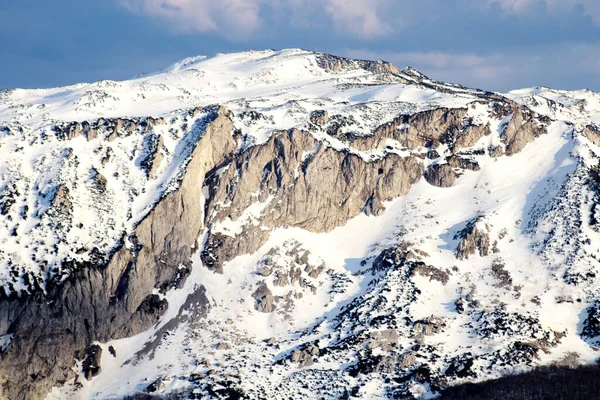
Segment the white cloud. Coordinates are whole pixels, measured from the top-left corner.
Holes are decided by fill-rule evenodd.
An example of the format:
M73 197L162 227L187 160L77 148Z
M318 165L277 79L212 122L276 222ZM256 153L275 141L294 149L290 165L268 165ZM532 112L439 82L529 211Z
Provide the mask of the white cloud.
M521 14L536 11L540 5L545 5L549 13L558 14L571 10L575 7L579 6L583 7L585 14L591 17L596 23L600 23L600 0L488 0L487 4L490 5L497 2L505 11L517 14ZM481 4L480 0L473 0L477 3Z
M385 0L328 0L326 9L335 26L340 30L354 33L364 37L371 37L384 35L393 32L390 22L382 20L381 15L386 11L389 1Z
M165 20L175 32L200 32L219 31L225 36L237 36L255 31L261 26L260 9L260 0L117 0L122 6L135 13L159 18Z
M391 26L399 23L399 16L381 18L391 6L401 0L115 0L120 4L132 12L162 19L178 32L204 32L215 31L227 36L239 37L255 33L264 24L260 9L268 7L277 20L301 26L309 26L311 19L326 16L338 31L368 38L384 35L392 32Z
M600 24L600 1L596 0L546 0L549 7L558 11L563 11L570 6L571 8L579 5L583 7L586 14L594 20L596 24Z
M543 4L544 0L488 0L489 5L495 3L499 3L500 5L505 11L517 13L522 13L529 12L535 10L535 6L540 6L538 5Z
M443 17L435 13L436 6L442 6L446 0L420 0L416 2L409 0L114 0L131 11L141 15L146 15L163 20L174 30L180 32L216 32L223 36L238 39L248 37L267 26L265 20L266 15L270 16L270 21L308 28L318 20L320 24L327 20L337 32L365 38L374 38L389 35L399 31L399 27L427 19ZM459 0L457 7L467 9L484 9L494 4L499 4L506 14L523 14L539 12L541 6L545 6L548 12L558 15L579 5L600 24L600 0Z

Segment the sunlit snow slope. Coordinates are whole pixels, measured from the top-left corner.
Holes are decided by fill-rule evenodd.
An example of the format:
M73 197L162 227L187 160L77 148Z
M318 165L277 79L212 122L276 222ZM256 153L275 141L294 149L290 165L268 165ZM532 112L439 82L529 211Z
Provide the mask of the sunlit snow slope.
M600 213L597 208L600 194L600 94L533 88L498 94L435 81L410 68L402 72L390 63L353 60L293 49L280 51L259 51L186 59L162 71L119 82L107 81L41 90L10 89L0 93L0 302L32 301L59 292L62 283L80 279L83 271L110 264L122 248L137 254L143 246L135 231L168 195L182 190L195 156L215 121L231 120L233 129L226 134L236 148L198 180L197 211L190 217L184 204L177 219L202 219L202 228L176 283L146 292L161 307L157 322L147 322L143 329L87 335L64 379L30 384L41 392L53 387L47 398L120 398L138 393L189 398L343 398L432 398L446 387L468 381L480 381L549 364L574 365L596 361L600 331ZM11 323L1 323L0 356L9 361L10 347L28 336ZM19 316L7 305L7 321ZM165 238L151 236L152 247ZM132 266L141 277L145 265ZM89 346L102 350L90 357ZM157 226L169 213L154 218Z

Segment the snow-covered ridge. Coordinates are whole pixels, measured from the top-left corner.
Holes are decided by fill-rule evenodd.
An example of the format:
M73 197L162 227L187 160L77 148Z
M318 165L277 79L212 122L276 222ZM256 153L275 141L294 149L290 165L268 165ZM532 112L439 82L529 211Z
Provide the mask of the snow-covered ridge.
M21 276L33 273L26 280L38 280L41 286L48 277L65 273L60 266L62 260L88 261L90 249L107 255L166 192L174 188L186 156L201 136L202 121L208 115L200 109L211 104L224 104L232 113L236 128L243 134L245 147L265 142L273 131L294 128L309 128L318 140L335 149L356 153L368 161L393 153L403 156L411 154L396 140L389 139L366 148L353 141L401 115L439 108L470 107L465 119L479 126L492 125L492 130L500 134L503 118L491 116L486 102L499 100L501 96L432 80L412 68L402 72L389 63L348 59L297 49L222 54L209 58L202 56L187 58L157 73L122 82L106 81L49 89L29 90L17 89L5 90L0 95L0 204L2 208L0 238L0 282L10 282L9 273L16 268ZM509 93L510 97L551 118L576 120L583 124L600 116L600 96L590 91L568 92L534 88ZM52 199L63 192L77 224L58 224L51 210ZM324 112L331 116L327 126L317 130L309 117L316 112ZM19 281L12 283L12 291L18 292L28 285ZM40 260L45 260L47 268L40 270ZM497 136L489 146L500 144Z
M160 116L178 109L187 108L201 104L223 103L242 99L265 98L277 98L280 104L287 100L302 98L328 98L337 92L336 87L343 83L370 84L378 81L372 72L361 69L357 65L334 72L321 68L318 58L324 55L296 49L291 50L251 52L218 55L214 57L192 57L177 63L161 72L126 81L101 81L89 84L83 83L59 88L31 90L15 89L5 90L0 99L0 121L39 124L56 120L67 121L80 121L102 117Z
M381 123L402 114L442 106L462 107L474 98L444 94L417 84L390 65L380 62L355 61L296 49L278 51L255 51L185 59L158 73L122 82L106 81L50 89L28 90L18 89L4 90L0 97L0 202L3 210L0 220L0 282L11 282L9 292L20 292L32 281L43 287L46 278L70 273L61 267L62 260L90 261L90 250L107 255L174 183L186 156L201 135L202 120L207 116L200 108L212 104L225 104L233 113L236 125L245 136L245 146L264 142L273 131L308 126L307 115L316 110L324 110L344 120L339 132L369 133ZM59 222L62 217L53 214L51 205L58 192L71 209L70 221ZM342 150L349 146L330 136L322 135L329 145ZM367 159L384 154L379 151L357 152ZM12 270L27 278L15 281L10 276Z
M52 395L96 398L121 397L141 390L165 393L181 390L207 397L231 387L252 397L313 397L326 391L333 397L433 396L443 385L495 376L565 359L592 362L597 339L592 322L580 333L578 315L599 313L596 276L598 254L598 159L600 155L600 94L590 92L529 88L503 95L436 81L409 67L405 72L388 63L353 60L296 49L257 51L185 59L162 71L119 82L107 81L41 90L14 89L0 92L0 289L1 301L41 290L49 280L64 281L77 269L100 263L122 244L134 254L140 244L132 233L169 192L177 194L191 156L206 137L207 126L219 116L228 121L227 152L234 160L197 177L194 220L208 210L206 226L192 247L190 265L175 264L188 279L143 293L161 313L136 337L95 344L102 351L100 375L85 376L80 362L75 370L82 375ZM11 352L11 342L26 343L26 330L12 332L8 326L0 347ZM346 183L348 191L323 204L303 194L333 192ZM293 192L289 207L300 215L294 228L279 207ZM206 290L207 307L184 309L189 299ZM317 162L323 172L306 177L305 170ZM214 273L206 260L221 260ZM256 154L250 175L241 175ZM166 267L162 252L154 261ZM321 228L299 225L306 220ZM339 207L340 215L327 211Z

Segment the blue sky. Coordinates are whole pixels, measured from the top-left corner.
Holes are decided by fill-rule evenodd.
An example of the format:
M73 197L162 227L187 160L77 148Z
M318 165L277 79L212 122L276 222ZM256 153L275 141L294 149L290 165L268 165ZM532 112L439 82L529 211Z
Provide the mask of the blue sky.
M352 57L389 60L400 67L411 65L434 78L486 89L504 91L522 87L540 85L566 89L589 88L600 92L600 0L0 0L0 87L46 87L108 79L126 79L143 72L157 71L186 56L256 49L298 47Z

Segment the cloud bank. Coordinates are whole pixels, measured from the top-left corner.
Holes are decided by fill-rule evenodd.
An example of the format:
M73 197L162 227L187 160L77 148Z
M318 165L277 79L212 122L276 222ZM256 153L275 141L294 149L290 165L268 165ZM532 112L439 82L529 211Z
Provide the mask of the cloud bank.
M313 23L332 24L338 34L351 34L361 38L369 39L401 33L403 29L423 19L445 20L441 10L453 9L468 13L485 13L499 8L503 14L525 17L548 16L558 17L566 13L578 13L589 17L600 25L600 1L596 0L457 0L450 3L446 0L422 0L418 2L410 0L115 0L122 6L134 13L151 17L163 23L174 32L183 33L199 33L212 32L236 40L245 39L274 24L297 23L299 15L303 24L308 27Z
M238 35L251 34L258 30L262 24L260 12L261 0L134 0L118 0L121 6L134 13L156 18L162 23L166 24L172 31L180 33L202 33L215 31L226 37L234 38Z

